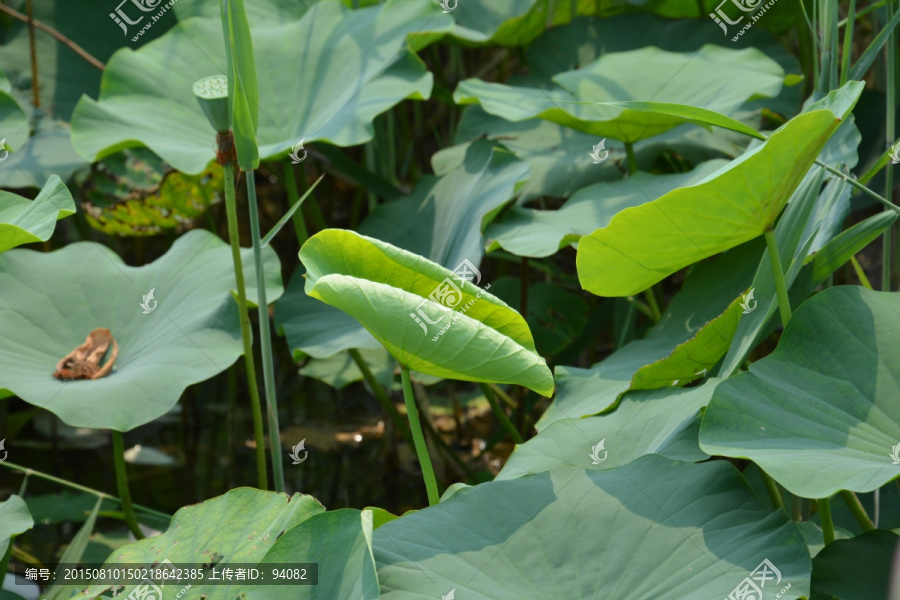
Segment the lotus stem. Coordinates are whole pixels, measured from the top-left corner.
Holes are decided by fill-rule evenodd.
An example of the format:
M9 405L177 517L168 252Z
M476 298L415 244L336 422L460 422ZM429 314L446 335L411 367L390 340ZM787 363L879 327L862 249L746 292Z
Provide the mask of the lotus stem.
M257 280L257 299L264 383L266 399L274 486L276 491L285 492L284 476L281 451L280 432L271 339L271 329L266 292L265 272L263 263L254 172L249 170L246 177L250 220L250 226Z
M889 209L894 211L900 213L900 207L898 207L884 197L868 188L849 176L830 166L816 159L815 164L823 168L830 173L841 178L849 184L882 204Z
M635 175L638 171L638 166L632 142L625 142L625 147L627 159L629 170L630 175Z
M841 495L850 511L861 527L865 531L869 531L875 529L875 527L855 493L847 490L841 490Z
M234 166L230 163L224 165L225 194L229 236L232 254L237 291L244 356L251 402L251 408L256 446L256 457L259 489L267 489L268 483L265 449L265 444L259 395L253 355L250 324L247 309L247 303L238 232L234 182Z
M846 21L843 45L843 51L841 73L839 85L842 86L847 82L850 69L851 49L852 51L856 8L856 0L850 0L850 4Z
M779 489L777 484L772 477L765 472L760 470L761 475L767 491L775 509L784 509L784 503Z
M661 312L652 286L643 292L644 293L650 312L650 317L654 322L658 322L661 318Z
M137 540L144 539L144 535L139 526L134 511L132 504L128 485L126 468L124 458L124 446L122 433L116 430L111 430L112 435L115 472L118 491L122 508L127 526Z
M525 442L522 436L508 417L499 402L492 389L482 382L480 385L483 392L490 405L492 410L503 427L517 445Z
M893 145L895 140L896 80L895 73L897 48L896 29L892 28L885 47L886 57L886 140L888 145ZM898 265L892 263L893 254L892 243L893 231L897 224L892 224L885 229L883 236L882 276L881 291L891 291L892 274ZM889 164L886 169L885 176L885 198L893 205L893 166ZM886 3L886 21L890 24L894 16L894 1Z
M26 478L32 476L49 481L65 487L83 492L121 504L123 503L120 498L95 489L84 486L29 468L9 462L0 462L0 466L23 473ZM171 515L156 510L136 503L131 503L131 506L143 513L165 519L171 519Z
M408 368L401 364L400 368L403 392L408 418L416 452L423 472L423 476L430 506L438 504L440 500L435 473L428 452L412 389Z
M285 184L291 208L299 201L299 194L297 188L297 182L292 163L285 161L284 166L284 170ZM302 247L305 242L309 237L301 207L296 211L292 217L293 223L299 246Z
M765 238L768 250L772 268L778 300L779 309L783 326L786 327L791 317L791 308L789 299L781 261L773 229L770 228L765 231Z
M832 517L829 498L822 498L817 500L822 528L823 530L824 542L826 546L835 540L835 536L834 525Z
M29 41L30 61L31 65L32 88L33 104L35 109L39 109L41 105L40 101L38 71L33 14L33 0L26 0L27 22Z
M350 355L362 373L365 380L387 415L391 420L404 439L411 447L415 447L414 441L408 426L404 421L402 416L387 395L383 387L370 370L357 349L349 349Z
M427 431L428 436L432 439L437 447L458 466L473 483L477 483L477 478L475 474L471 469L445 441L435 431L427 418L421 420L424 430Z

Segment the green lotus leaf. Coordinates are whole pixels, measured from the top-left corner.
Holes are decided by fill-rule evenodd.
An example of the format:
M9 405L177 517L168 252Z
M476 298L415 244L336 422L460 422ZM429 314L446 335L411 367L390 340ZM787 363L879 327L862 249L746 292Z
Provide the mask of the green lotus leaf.
M375 531L373 546L384 600L440 598L453 590L461 600L519 600L523 598L614 598L623 600L655 598L706 600L725 597L767 559L779 572L779 579L766 582L765 591L778 591L790 583L790 598L809 593L810 560L802 535L784 513L765 506L733 466L723 461L693 465L672 461L659 456L645 456L619 468L599 471L563 466L538 474L460 489L437 505L385 524Z
M48 240L52 236L57 220L74 214L75 208L74 201L68 189L57 176L52 176L33 201L7 191L0 191L0 254L19 245Z
M696 185L677 189L652 202L622 211L604 228L580 239L577 257L577 269L582 286L593 293L606 296L625 296L638 293L679 269L761 235L770 228L836 129L849 114L862 89L862 83L852 82L821 100L774 132L766 142L751 150Z
M558 74L552 79L558 87L548 89L519 87L470 79L460 82L453 99L460 104L479 103L487 112L512 121L541 118L597 136L632 143L664 132L686 121L735 129L750 135L757 135L753 129L728 117L747 100L755 95L774 96L781 88L784 73L780 66L757 49L731 50L707 44L697 52L675 53L649 47L638 50L606 54L583 68ZM641 77L634 77L635 72L643 73Z
M166 532L159 536L138 541L118 549L112 553L105 563L109 568L139 565L145 567L167 560L183 567L214 564L217 568L217 577L221 577L221 569L233 563L258 563L283 535L314 515L324 512L322 505L312 497L300 494L289 495L243 487L234 489L221 496L177 510ZM233 600L235 596L233 586L191 582L191 597L202 597L208 600ZM94 583L84 590L82 598L95 598L111 589L111 584ZM163 598L172 600L183 585L167 584ZM123 580L126 587L117 593L125 598L138 586ZM204 579L212 576L212 571L208 569L204 572Z
M842 225L850 211L850 199L854 188L841 178L831 177L817 165L809 171L794 193L775 229L774 235L779 251L786 285L792 289L805 263L840 235ZM721 376L728 376L735 372L764 337L772 332L780 323L774 277L768 251L766 249L750 287L755 296L753 311L742 316L720 370ZM856 149L861 138L851 115L844 121L836 134L830 139L820 161L836 166L843 164L853 167L857 161ZM799 301L802 301L840 265L836 265L831 271L821 273L809 282L798 285ZM843 237L849 241L849 232Z
M700 421L700 410L708 404L714 390L721 380L711 379L700 386L686 389L637 390L626 393L614 412L598 416L560 420L542 429L538 435L517 447L497 476L497 480L511 479L551 470L561 464L579 466L589 469L610 469L622 466L644 455L655 454L682 461L704 461L708 456L700 450L697 440Z
M23 499L16 495L11 495L7 500L0 502L0 554L5 554L11 542L12 537L22 533L33 527L34 522Z
M343 146L361 144L373 138L372 119L406 98L424 98L431 93L432 77L412 51L453 26L453 21L429 0L391 0L384 4L354 11L337 2L318 2L295 21L261 24L252 28L259 90L259 157L264 160L286 155L296 142L322 140ZM214 134L192 92L193 83L206 76L220 74L226 62L221 22L218 18L188 19L162 37L136 51L120 50L108 62L99 99L83 98L75 109L72 120L74 146L93 161L129 146L145 145L181 172L198 175L214 157Z
M483 140L469 145L460 165L440 177L423 176L410 196L378 206L359 227L359 232L399 247L453 269L465 259L476 265L480 263L483 254L482 223L494 212L514 196L519 186L528 176L529 166L491 141ZM275 316L276 326L283 330L296 357L308 354L317 358L326 358L340 351L352 348L377 348L381 345L355 320L344 313L307 297L303 289L302 269L298 269L290 282L285 297L276 304Z
M628 389L650 389L681 385L702 378L727 350L740 310L736 302L749 283L763 250L761 240L755 240L695 266L688 275L681 290L672 300L660 320L643 339L633 340L591 368L556 367L559 388L556 397L537 423L539 431L560 419L575 419L611 410Z
M851 539L836 540L824 548L813 560L813 568L811 584L813 591L835 598L889 598L889 592L892 576L896 578L893 559L900 537L895 532L876 529L862 534Z
M0 154L4 161L8 158L7 151L11 154L21 150L28 139L29 127L28 119L24 110L16 99L5 91L0 91L0 131L3 138L4 144L0 145ZM3 170L7 169L8 165L3 165Z
M613 139L606 139L605 146L610 153L608 159L597 165L591 157L592 148L601 140L594 136L547 121L536 119L518 122L511 122L487 113L479 106L469 106L464 111L457 130L456 146L442 150L434 155L431 161L436 174L442 175L461 165L471 140L485 137L499 142L531 167L531 175L518 191L517 201L520 205L542 196L565 198L596 182L619 180L626 167L625 145ZM635 143L634 148L637 163L641 169L650 169L662 152L677 153L689 161L698 163L707 160L711 153L737 157L743 151L747 137L739 135L742 145L738 146L723 137L721 133L713 133L690 124L684 124L657 136Z
M808 498L826 498L843 489L864 492L872 491L900 475L900 460L892 460L900 444L900 408L896 401L900 376L900 304L896 293L873 292L862 288L844 286L827 289L799 307L788 324L774 353L752 364L749 371L731 378L719 386L706 412L701 429L701 448L710 455L750 458L792 493Z
M204 230L193 230L177 239L165 255L145 267L128 267L111 250L99 244L84 242L72 244L49 254L17 249L0 255L0 318L6 334L0 338L0 398L14 394L31 404L51 411L69 425L126 431L156 419L173 407L186 387L226 370L243 352L237 305L231 294L235 284L230 247L218 237ZM61 381L52 377L58 362L84 341L93 328L109 328L120 349L111 373L96 380ZM273 249L265 249L268 299L281 295L280 266ZM247 282L255 282L251 249L242 252ZM256 287L248 285L247 297L256 299Z
M322 598L365 600L374 600L380 597L379 587L372 550L372 536L374 528L373 511L367 510L342 509L314 515L289 531L277 541L261 560L260 564L274 563L282 565L296 563L318 563L318 585L248 585L241 588L240 597L250 600L286 600Z
M715 160L702 163L688 173L657 175L640 172L631 177L612 182L598 183L579 190L562 207L554 211L515 207L506 212L501 221L493 221L486 230L486 236L491 242L493 248L498 246L518 256L541 257L550 256L565 246L576 243L581 237L609 224L610 220L620 211L652 201L674 189L691 185L700 181L727 163L723 160Z
M553 394L553 378L544 360L536 352L532 337L524 318L498 299L476 285L482 277L472 270L473 265L461 265L452 271L417 255L351 231L328 229L310 238L301 249L300 258L307 270L305 291L309 295L338 308L355 318L403 365L425 374L461 380L520 384L546 396Z

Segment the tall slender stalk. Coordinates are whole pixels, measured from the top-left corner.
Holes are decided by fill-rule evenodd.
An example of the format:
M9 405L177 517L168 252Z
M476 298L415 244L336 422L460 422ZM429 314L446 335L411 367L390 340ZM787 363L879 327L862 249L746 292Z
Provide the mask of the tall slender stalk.
M787 325L791 316L791 309L779 251L777 245L773 229L767 229L765 232L765 238L771 263L778 301L779 309L783 326Z
M856 0L850 0L850 3L847 22L845 28L843 44L843 51L840 84L841 87L847 82L850 69L850 62L852 51L854 31L856 7Z
M779 489L777 484L772 477L760 469L760 472L765 486L773 505L776 510L784 508L784 503Z
M297 188L297 181L292 162L285 161L284 166L284 172L285 184L291 208L299 201L299 194ZM294 213L292 219L299 246L301 247L309 237L303 214L301 208Z
M26 0L27 23L29 39L30 62L31 64L32 89L33 103L35 109L40 108L39 82L38 77L37 55L36 48L33 13L33 0Z
M834 525L832 517L829 498L822 498L817 500L823 532L825 546L829 544L835 540L835 536Z
M237 291L243 347L250 396L256 446L256 457L259 489L267 489L268 481L265 451L265 440L264 436L258 386L253 355L250 324L247 309L246 292L240 251L234 183L234 166L230 163L224 165L225 195L228 227Z
M422 469L429 505L434 505L438 503L440 498L435 475L425 440L414 397L408 368L401 364L400 369L405 405L416 452Z
M270 323L266 290L265 270L262 255L256 190L254 172L249 170L246 175L251 235L257 280L258 311L264 384L265 390L274 487L277 492L285 491L283 466L282 461L277 399L275 385Z
M481 388L490 406L498 420L513 440L518 444L524 443L524 439L508 417L499 402L492 389L482 382Z
M111 430L113 445L113 453L116 479L118 492L121 500L121 504L125 518L125 522L135 538L139 540L145 537L138 524L132 504L128 485L126 468L124 458L124 446L122 433L116 430Z
M888 145L895 144L896 77L895 79L897 46L896 29L892 28L885 48L886 54L886 86L886 140ZM896 228L896 224L890 226L885 230L883 239L882 276L882 291L890 291L892 280L892 256L893 252L892 245L893 230ZM889 164L886 169L885 176L885 198L893 204L893 166ZM886 6L887 14L887 23L891 23L894 16L894 1L889 1Z
M841 490L841 495L851 513L857 521L861 528L865 531L873 530L875 527L855 493L851 491Z
M387 415L391 420L409 445L414 447L414 441L408 426L404 421L401 415L389 398L381 383L376 379L357 349L349 349L350 355L362 373L365 380L366 381Z
M634 150L633 143L629 142L625 142L625 147L630 176L638 172L638 167Z

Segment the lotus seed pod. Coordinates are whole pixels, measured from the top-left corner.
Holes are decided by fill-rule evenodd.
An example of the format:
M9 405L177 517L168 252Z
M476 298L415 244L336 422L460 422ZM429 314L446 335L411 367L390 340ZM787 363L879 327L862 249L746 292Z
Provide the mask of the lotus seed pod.
M217 132L229 131L231 124L228 102L228 78L223 75L215 75L198 80L193 86L193 91L201 108L207 117L210 123Z

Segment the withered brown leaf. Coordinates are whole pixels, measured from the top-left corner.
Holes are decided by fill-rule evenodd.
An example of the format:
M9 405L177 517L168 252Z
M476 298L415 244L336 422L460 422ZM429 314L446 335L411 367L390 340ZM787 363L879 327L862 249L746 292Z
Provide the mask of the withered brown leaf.
M111 370L118 354L118 346L109 329L105 328L95 328L88 336L85 342L61 359L56 366L56 372L52 375L58 379L70 380L81 379L98 379L108 374ZM101 361L106 354L111 343L112 350L108 359L105 364L101 366Z

